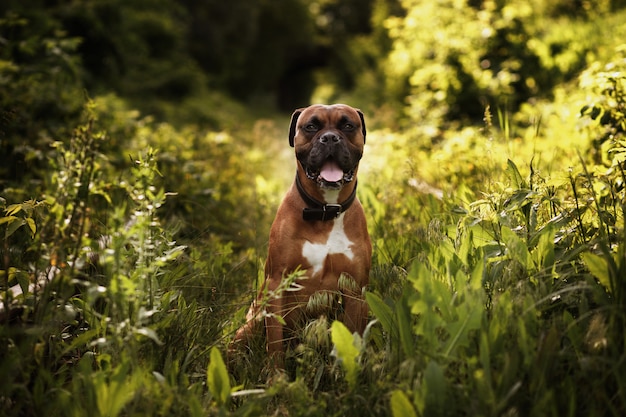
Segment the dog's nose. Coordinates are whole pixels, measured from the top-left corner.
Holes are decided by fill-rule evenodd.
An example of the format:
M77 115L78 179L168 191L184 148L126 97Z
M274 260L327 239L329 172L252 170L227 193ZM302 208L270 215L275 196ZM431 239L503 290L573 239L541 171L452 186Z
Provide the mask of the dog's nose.
M319 141L324 144L332 143L336 143L340 141L340 137L333 133L328 132L330 133L326 133L321 136L320 135Z

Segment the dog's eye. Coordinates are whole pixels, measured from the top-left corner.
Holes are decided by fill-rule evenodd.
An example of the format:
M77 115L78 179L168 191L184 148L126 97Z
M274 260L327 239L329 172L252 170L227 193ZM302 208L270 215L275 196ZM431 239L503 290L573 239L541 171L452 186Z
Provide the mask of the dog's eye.
M304 130L308 132L314 132L318 130L318 128L316 124L312 123L309 123L304 126Z
M350 131L355 129L354 125L350 123L347 123L343 125L343 130L345 130Z

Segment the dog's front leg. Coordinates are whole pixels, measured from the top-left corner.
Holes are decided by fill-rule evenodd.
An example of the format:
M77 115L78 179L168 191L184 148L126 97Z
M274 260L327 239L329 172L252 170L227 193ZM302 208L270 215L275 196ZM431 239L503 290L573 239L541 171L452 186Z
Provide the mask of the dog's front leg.
M268 302L267 310L268 314L265 318L266 333L267 339L266 341L267 345L268 356L270 360L270 365L276 369L280 369L284 368L284 348L283 344L284 338L284 332L282 323L281 323L283 311L283 299L281 295L276 293L281 281L270 278L268 284L268 292L271 298Z
M349 291L343 293L344 311L344 316L342 321L351 332L356 332L362 335L367 324L368 310L367 304L362 295Z

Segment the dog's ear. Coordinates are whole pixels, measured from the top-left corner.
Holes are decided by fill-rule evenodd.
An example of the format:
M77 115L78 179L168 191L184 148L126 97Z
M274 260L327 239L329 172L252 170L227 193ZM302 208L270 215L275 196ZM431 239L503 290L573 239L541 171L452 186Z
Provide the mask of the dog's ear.
M292 115L291 120L289 131L289 143L291 147L294 147L294 139L296 134L297 122L298 119L300 115L304 109L301 108L294 111Z
M357 109L355 109L357 112L360 118L362 126L362 132L364 140L364 144L365 143L366 133L366 127L364 119L364 116L361 110Z

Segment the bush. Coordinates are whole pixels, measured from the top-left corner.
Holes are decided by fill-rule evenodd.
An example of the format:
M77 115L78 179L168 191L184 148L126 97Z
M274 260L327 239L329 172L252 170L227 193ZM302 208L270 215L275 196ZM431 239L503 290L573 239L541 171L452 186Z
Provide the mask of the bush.
M522 103L535 99L550 98L554 87L573 78L590 62L587 58L603 51L596 48L608 34L604 30L612 25L601 28L594 24L578 24L575 32L571 31L569 12L562 8L558 23L547 23L543 14L551 7L542 1L529 2L478 2L452 1L432 3L403 1L407 15L387 18L384 23L393 42L385 72L387 82L385 86L396 100L408 104L405 115L411 125L439 126L440 121L466 119L476 122L481 119L485 106L515 113ZM607 16L608 8L593 10L605 19L618 21L620 17ZM429 134L423 127L417 131Z
M573 36L568 30L552 29L549 39L521 42L537 31L539 11L557 11L537 0L532 11L517 1L507 5L489 2L418 4L404 16L388 20L394 48L389 63L408 58L397 86L412 80L409 113L422 115L403 129L390 122L397 103L383 103L381 112L373 115L359 181L359 197L366 208L374 249L371 285L366 294L371 319L363 336L353 335L329 317L312 320L297 331L301 343L286 352L286 376L265 384L266 357L261 336L246 354L225 359L221 354L239 324L262 276L267 230L282 193L293 179L292 154L285 137L288 117L246 108L233 102L202 108L201 98L155 104L171 114L212 114L217 122L211 130L199 123L167 123L134 110L122 96L111 93L83 103L63 97L56 105L82 103L57 124L35 125L28 138L40 136L38 170L27 177L5 179L2 200L0 263L0 415L309 415L623 415L626 411L624 355L625 337L624 132L624 52L619 48L609 65L594 64L575 82L564 83L514 109L494 105L471 109L483 122L462 124L449 118L464 100L478 100L463 92L526 94L513 78L571 77L584 56L597 33L589 22L578 22L590 38L553 56L547 48ZM15 51L54 32L54 45L60 48L67 36L42 26L41 34L33 27L6 38ZM29 80L46 84L18 66L18 55L8 54L0 73L19 84ZM490 92L491 78L471 71L476 61L487 54L505 70ZM14 108L27 109L36 92L15 90L17 100L2 96ZM434 40L439 29L445 44L430 57L417 35ZM520 57L557 73L524 74ZM413 20L435 11L434 21L450 25L421 28ZM602 20L605 30L620 33L620 14ZM160 35L169 27L150 12L146 18ZM481 38L468 15L485 24L490 36ZM422 75L446 87L440 91L417 82ZM3 28L23 26L16 20L3 20ZM22 136L12 125L11 147ZM39 68L40 49L29 68ZM474 36L463 37L458 22Z
M0 36L3 42L0 59L0 182L3 188L38 183L46 168L46 151L50 143L68 133L68 126L73 126L78 119L84 100L80 75L80 60L76 51L81 40L67 35L57 20L48 18L42 10L34 9L23 15L0 6ZM21 190L16 190L20 198L28 198Z

